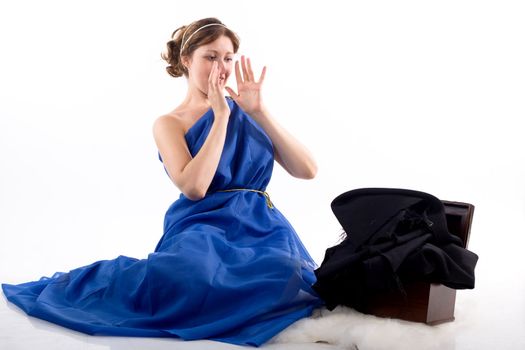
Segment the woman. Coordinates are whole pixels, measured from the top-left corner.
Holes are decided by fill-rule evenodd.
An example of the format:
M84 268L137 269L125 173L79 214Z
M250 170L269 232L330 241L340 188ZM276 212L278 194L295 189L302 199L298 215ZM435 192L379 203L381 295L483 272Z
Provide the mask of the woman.
M224 86L233 70L233 58L239 47L238 37L216 18L206 18L174 31L163 58L170 63L166 71L174 77L185 76L188 82L188 92L183 102L171 112L157 119L152 129L166 173L182 193L167 211L164 224L164 234L153 253L143 260L122 256L112 260L101 261L47 278L18 285L2 285L7 298L29 314L89 334L134 336L179 337L185 339L211 339L237 344L260 345L298 319L311 315L312 309L323 304L310 286L316 281L313 271L315 264L290 224L274 206L265 190L270 179L275 158L291 175L301 178L315 177L316 165L308 151L279 125L266 109L260 94L266 68L256 82L249 58L235 63L238 92ZM224 98L225 89L232 98Z

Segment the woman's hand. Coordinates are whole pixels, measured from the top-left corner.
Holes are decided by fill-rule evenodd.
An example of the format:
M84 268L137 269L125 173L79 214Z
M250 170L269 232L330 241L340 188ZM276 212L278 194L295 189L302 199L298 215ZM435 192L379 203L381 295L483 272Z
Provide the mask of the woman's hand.
M223 93L224 88L225 84L225 80L220 75L217 61L214 61L212 67L208 80L208 94L207 96L215 116L227 118L230 114L230 110Z
M263 110L263 105L261 92L262 84L263 83L266 71L266 66L264 66L260 77L258 81L255 80L254 74L251 65L250 59L242 55L241 57L242 73L242 77L239 66L239 61L236 61L235 66L236 79L238 88L238 94L234 92L234 90L229 87L224 87L230 95L241 108L251 116L255 115Z

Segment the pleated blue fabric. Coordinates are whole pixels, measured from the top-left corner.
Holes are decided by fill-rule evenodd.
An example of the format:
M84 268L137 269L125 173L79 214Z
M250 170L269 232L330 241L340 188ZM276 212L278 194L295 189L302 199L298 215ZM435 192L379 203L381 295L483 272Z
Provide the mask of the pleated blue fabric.
M6 298L30 315L88 334L101 335L155 337L175 337L187 340L210 339L234 344L259 346L296 321L311 314L312 310L324 304L311 287L315 281L314 270L316 266L291 224L263 193L248 190L265 191L272 174L274 159L272 142L261 127L231 99L227 98L231 111L224 148L216 173L205 197L197 201L190 200L182 194L167 210L164 222L164 233L153 252L145 260L122 256L112 260L105 260L35 281L16 285L1 284ZM205 141L214 120L213 110L209 109L184 135L191 153L195 157Z

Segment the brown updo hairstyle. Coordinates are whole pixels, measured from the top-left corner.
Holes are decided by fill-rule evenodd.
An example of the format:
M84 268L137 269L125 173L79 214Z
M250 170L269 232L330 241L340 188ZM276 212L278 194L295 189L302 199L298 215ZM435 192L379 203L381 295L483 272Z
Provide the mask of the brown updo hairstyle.
M215 23L224 24L216 18L206 18L196 21L186 26L182 26L176 29L171 36L171 40L167 42L167 51L161 53L161 57L170 65L165 68L170 76L177 77L183 76L188 77L188 72L186 68L182 63L181 56L191 57L194 51L200 46L205 45L214 41L221 36L226 36L231 40L234 48L234 53L237 53L240 43L239 37L231 30L221 25L214 25L198 30L200 28L205 25ZM186 42L185 45L182 41L183 37ZM180 51L183 44L184 48L182 52Z

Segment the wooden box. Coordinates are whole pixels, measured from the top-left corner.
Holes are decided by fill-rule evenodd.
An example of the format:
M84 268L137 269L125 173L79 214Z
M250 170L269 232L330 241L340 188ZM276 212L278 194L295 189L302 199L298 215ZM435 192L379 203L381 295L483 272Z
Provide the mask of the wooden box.
M456 290L440 284L423 282L416 282L404 285L407 296L405 297L395 293L384 294L369 298L362 312L383 317L397 318L410 321L421 322L432 325L454 320L454 313ZM448 201L443 201L449 232L458 236L462 239L465 248L467 248L474 211L474 206L467 203Z

